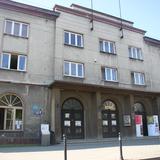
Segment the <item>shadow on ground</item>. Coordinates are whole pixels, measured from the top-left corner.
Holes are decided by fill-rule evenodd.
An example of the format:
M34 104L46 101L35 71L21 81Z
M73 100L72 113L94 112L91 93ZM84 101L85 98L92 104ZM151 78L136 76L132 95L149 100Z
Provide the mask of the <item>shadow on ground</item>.
M62 142L61 144L57 144L52 146L45 146L47 147L41 146L27 146L23 145L19 146L0 146L0 153L5 153L22 152L35 152L52 151L62 151L64 150L64 146ZM102 148L115 147L119 147L119 141L117 140L113 141L97 142L96 143L94 142L86 143L88 142L82 143L69 143L67 147L68 150L73 150L90 149ZM124 140L123 142L123 146L139 146L144 145L160 145L160 139L156 139L154 140L144 140L146 141L138 140ZM159 157L158 160L160 160L160 158ZM157 159L153 159L153 160L157 160Z

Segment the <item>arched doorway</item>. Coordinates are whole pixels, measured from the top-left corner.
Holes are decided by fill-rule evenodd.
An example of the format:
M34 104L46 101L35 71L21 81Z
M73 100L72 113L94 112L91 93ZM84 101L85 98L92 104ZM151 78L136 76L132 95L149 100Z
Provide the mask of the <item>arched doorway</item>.
M104 102L102 108L102 128L103 138L113 137L117 137L118 135L119 129L118 114L117 108L115 104L116 103L111 102L113 101L108 100Z
M23 104L20 98L14 94L6 94L0 97L0 130L13 131L23 130Z
M63 103L62 108L61 117L62 115L62 134L64 134L65 133L69 139L80 139L84 138L84 114L83 107L79 100L78 100L74 98L69 98Z
M143 125L142 130L143 136L148 136L147 121L146 114L144 106L140 103L139 104L138 102L134 104L134 111L135 115L141 115L142 117L142 123Z

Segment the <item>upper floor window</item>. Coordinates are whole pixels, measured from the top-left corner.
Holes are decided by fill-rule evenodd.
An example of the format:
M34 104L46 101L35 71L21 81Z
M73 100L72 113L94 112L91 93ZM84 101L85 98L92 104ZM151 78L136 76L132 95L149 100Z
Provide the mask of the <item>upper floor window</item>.
M5 20L5 24L4 33L11 35L22 37L26 37L24 38L28 37L28 35L29 25L25 23L18 22L10 20Z
M132 72L132 75L133 83L137 85L145 85L145 77L144 73L136 72Z
M84 76L84 65L82 63L78 63L66 61L64 61L64 75L69 76L83 78Z
M70 45L79 47L83 47L83 35L81 34L79 34L71 32L65 31L64 34L64 43Z
M117 70L118 69L114 68L105 67L104 70L104 77L106 81L110 81L117 82L118 81Z
M1 56L1 68L6 69L11 69L21 71L26 71L26 61L27 57L23 55L19 55L7 53L2 53Z
M100 51L106 53L112 54L116 54L115 47L115 42L108 41L104 40L100 40L99 42L100 46Z
M132 47L131 46L127 49L129 49L129 58L138 59L139 60L143 60L142 55L142 50L140 48Z

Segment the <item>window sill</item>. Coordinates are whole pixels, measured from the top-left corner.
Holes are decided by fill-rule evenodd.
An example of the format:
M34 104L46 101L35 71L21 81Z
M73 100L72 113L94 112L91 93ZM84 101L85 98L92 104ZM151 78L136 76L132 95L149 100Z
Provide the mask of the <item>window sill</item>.
M119 82L117 81L115 81L103 80L104 82L109 83L119 84Z
M84 49L84 46L82 46L82 47L69 44L64 43L65 46L76 47L74 48Z
M108 55L112 55L116 56L118 54L114 53L113 53L102 51L99 52L103 54L106 55L104 54Z
M28 41L29 37L18 36L10 34L4 33L4 35L5 35L17 38L27 39Z
M145 60L141 59L138 59L130 57L129 58L129 59L135 61L139 61L143 62Z
M84 79L84 77L80 77L67 75L62 76L65 77L67 77L77 79Z
M22 73L26 73L28 71L23 71L19 70L11 69L0 68L0 70L10 71L12 72L16 72L19 73L17 72Z
M144 84L133 84L134 86L141 87L146 87L148 85Z

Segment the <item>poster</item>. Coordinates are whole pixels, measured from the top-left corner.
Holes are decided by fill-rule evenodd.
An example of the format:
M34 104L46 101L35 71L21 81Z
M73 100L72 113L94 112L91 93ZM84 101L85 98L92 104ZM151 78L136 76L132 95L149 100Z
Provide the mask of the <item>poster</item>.
M143 135L143 128L142 115L135 115L135 119L136 129L136 136L138 137L142 137Z
M159 136L160 135L159 132L159 128L158 115L154 115L152 116L147 116L148 131L148 136Z
M129 115L125 115L123 116L124 126L131 126L131 116Z

